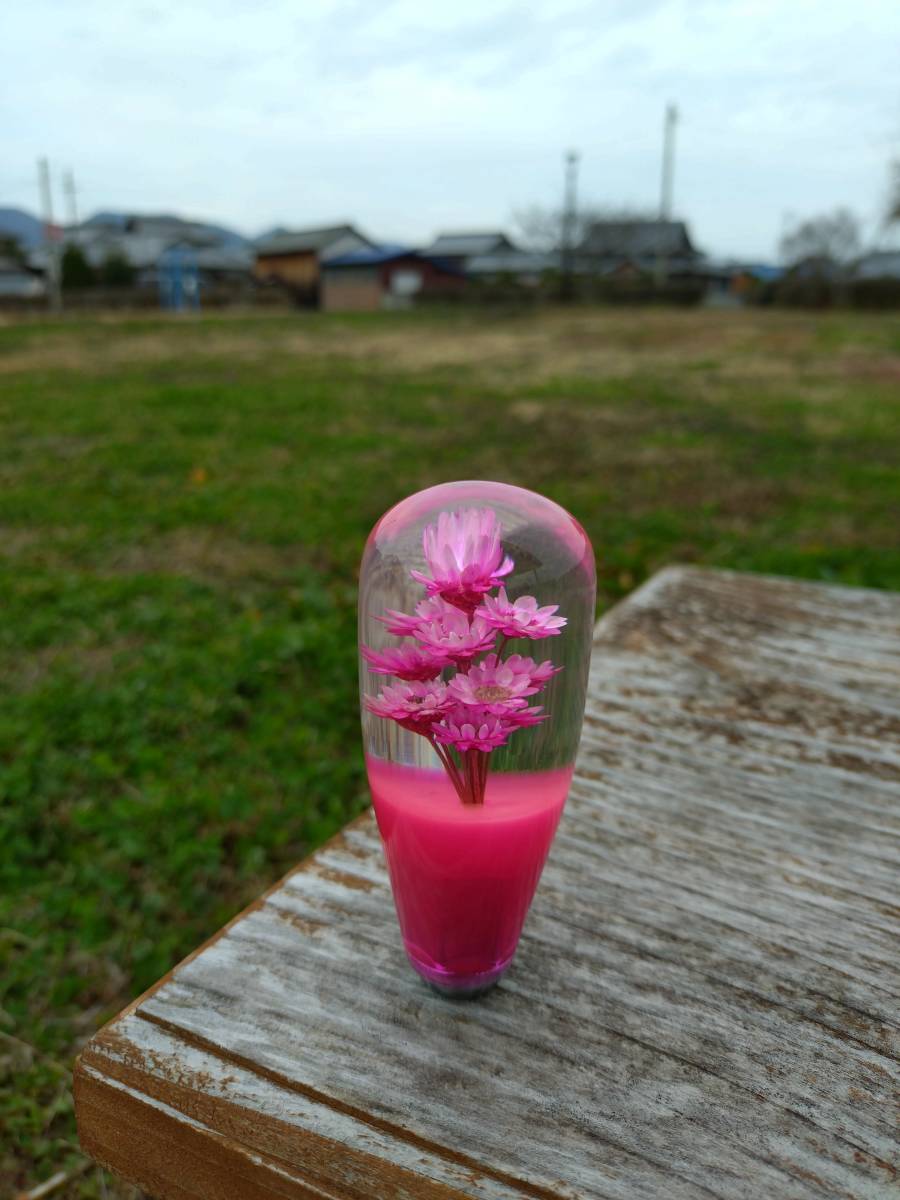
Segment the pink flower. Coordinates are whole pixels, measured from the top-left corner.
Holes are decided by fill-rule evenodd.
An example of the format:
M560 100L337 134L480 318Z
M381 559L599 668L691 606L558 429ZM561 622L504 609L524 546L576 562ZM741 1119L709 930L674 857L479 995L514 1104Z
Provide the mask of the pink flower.
M374 618L383 623L390 634L401 636L410 636L414 635L420 623L420 618L414 615L404 613L397 610L388 609L384 615Z
M435 679L446 664L442 656L437 656L430 652L413 646L391 647L378 652L363 644L359 651L374 673L394 676L407 681L425 681Z
M401 636L416 636L418 629L422 624L436 619L442 616L447 610L454 611L449 605L438 596L421 600L415 607L415 615L406 614L392 609L387 610L386 615L375 618L383 623L389 633Z
M563 670L563 666L555 667L550 659L535 664L533 659L516 654L512 654L504 661L504 665L519 673L528 673L535 687L535 692L539 690L556 674Z
M434 733L437 740L445 745L449 745L462 752L472 749L488 752L505 744L511 730L501 718L485 710L466 708L461 706L448 715L441 724L434 727Z
M446 685L440 682L426 682L414 681L385 686L377 697L365 696L364 702L367 709L377 716L397 721L403 727L418 733L428 733L451 705L446 693Z
M457 665L470 661L477 655L493 647L497 632L478 617L474 618L470 624L468 616L458 609L447 606L444 614L439 618L420 625L415 637L422 647L436 657L442 656L445 664L453 663Z
M440 512L437 522L426 526L423 535L423 548L430 575L413 570L411 576L427 587L429 596L438 594L451 604L471 614L484 596L514 569L513 560L504 554L500 538L501 527L492 509L461 509L454 512Z
M532 639L540 639L550 636L557 636L562 628L567 623L564 617L554 616L559 606L553 605L538 607L537 600L532 596L524 596L511 603L504 588L500 587L497 597L485 596L476 614L505 636L511 638L526 637Z
M461 752L473 749L489 752L506 744L510 735L520 728L536 725L546 718L539 707L527 707L505 710L502 715L491 711L489 707L476 707L460 704L445 714L441 722L433 726L433 732L436 739L443 744L452 746Z
M513 654L505 661L498 661L497 655L489 655L480 664L473 666L467 674L456 675L448 684L448 695L462 705L483 707L492 714L503 715L512 710L526 707L525 697L536 694L557 670L549 661L536 665L532 659Z
M539 724L547 719L548 714L544 713L541 706L534 706L521 708L505 713L502 719L511 733L520 728L530 727Z

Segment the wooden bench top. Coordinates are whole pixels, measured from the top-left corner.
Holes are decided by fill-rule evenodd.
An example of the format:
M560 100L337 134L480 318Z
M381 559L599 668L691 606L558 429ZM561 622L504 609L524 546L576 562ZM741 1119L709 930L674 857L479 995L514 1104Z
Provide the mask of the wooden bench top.
M311 857L94 1037L76 1065L76 1103L82 1143L91 1156L161 1200L256 1198L491 1200L884 1197L900 1194L898 1131L900 775L900 595L675 567L659 574L598 624L579 771L513 966L496 991L473 1003L444 1000L418 981L404 959L374 820L368 813Z

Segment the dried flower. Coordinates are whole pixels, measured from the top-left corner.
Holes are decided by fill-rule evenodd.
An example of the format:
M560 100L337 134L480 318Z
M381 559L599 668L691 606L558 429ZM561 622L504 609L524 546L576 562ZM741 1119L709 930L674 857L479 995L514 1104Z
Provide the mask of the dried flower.
M532 639L539 639L558 635L567 622L564 617L554 615L558 609L559 605L538 606L536 598L532 596L523 596L513 602L509 600L505 588L501 586L496 597L485 596L483 602L476 610L477 615L508 638L526 637Z
M423 536L423 548L430 575L413 570L412 577L427 588L429 596L440 595L449 603L471 614L486 594L514 569L513 560L504 554L500 538L501 527L495 513L489 509L462 509L455 512L440 512L437 522L426 526Z
M483 710L474 710L461 706L446 717L442 724L434 728L434 735L441 744L451 746L463 753L472 749L489 752L505 744L510 731L507 725L500 717Z
M519 729L534 726L543 722L549 714L545 713L540 705L523 708L519 708L505 714L502 719L508 728L508 732L512 733Z
M423 544L430 575L412 570L411 575L427 589L427 597L416 604L413 615L389 609L380 619L389 633L414 639L417 644L376 650L364 645L360 652L374 673L394 676L402 682L385 686L377 697L364 697L366 709L430 740L463 804L481 804L484 799L490 754L519 729L535 726L547 718L541 706L529 706L527 698L538 692L559 669L549 660L538 663L517 653L501 660L504 638L541 638L558 635L566 620L555 615L558 605L538 607L535 597L522 597L511 603L500 581L514 569L513 560L503 553L497 516L489 509L465 509L443 514L424 530ZM450 666L459 670L446 684L437 677ZM497 597L487 595L495 586L500 588Z
M493 654L488 656L480 663L473 666L467 674L458 674L448 683L448 693L452 699L464 705L484 707L488 712L499 715L526 706L526 697L537 693L557 670L549 661L536 665L532 659L513 654L503 662Z
M414 646L390 647L378 652L363 644L360 649L360 653L375 674L392 675L407 681L426 681L435 679L446 664L446 659L442 656Z
M403 727L419 733L428 732L450 707L446 685L440 682L426 682L414 681L385 686L377 697L364 697L366 709L380 717L395 720Z
M451 746L462 753L474 749L487 753L505 745L510 735L519 729L535 725L544 720L546 716L539 707L526 707L506 710L502 715L492 711L487 707L471 707L461 703L445 714L439 724L434 725L432 731L435 737L442 745Z
M493 648L497 632L477 616L470 621L462 611L448 606L446 611L441 617L420 625L415 637L421 646L436 655L442 655L446 664L453 663L457 665L471 661L477 655Z
M452 612L456 611L437 595L420 601L416 606L414 616L390 609L383 616L375 618L385 625L387 632L400 636L416 636L418 629L424 624L442 617L447 611Z

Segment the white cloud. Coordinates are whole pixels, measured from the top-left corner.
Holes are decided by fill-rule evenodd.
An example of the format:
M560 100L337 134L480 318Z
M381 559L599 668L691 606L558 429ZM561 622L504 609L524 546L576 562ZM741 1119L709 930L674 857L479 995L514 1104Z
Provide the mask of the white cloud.
M571 145L583 151L581 193L599 202L655 204L663 105L674 98L680 106L675 202L701 245L716 253L772 254L785 212L810 213L846 203L872 222L882 201L888 159L900 151L900 78L896 69L900 12L895 0L539 0L485 5L484 0L392 0L181 1L33 0L5 12L0 97L5 136L0 202L35 207L34 161L41 153L76 172L84 207L166 208L228 221L251 232L275 221L295 224L351 217L375 234L416 241L441 226L506 224L514 207L555 200L561 188L561 154Z

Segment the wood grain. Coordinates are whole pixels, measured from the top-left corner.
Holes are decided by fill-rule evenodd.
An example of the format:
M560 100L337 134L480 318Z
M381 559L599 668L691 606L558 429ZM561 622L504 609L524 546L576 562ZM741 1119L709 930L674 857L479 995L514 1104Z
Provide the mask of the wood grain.
M678 1200L895 1196L900 1194L900 965L898 959L900 836L900 596L680 567L662 572L598 624L583 741L573 791L512 970L488 998L462 1005L430 993L404 963L375 825L369 814L312 857L90 1041L76 1068L76 1102L82 1143L95 1158L162 1200L275 1197L520 1200Z

